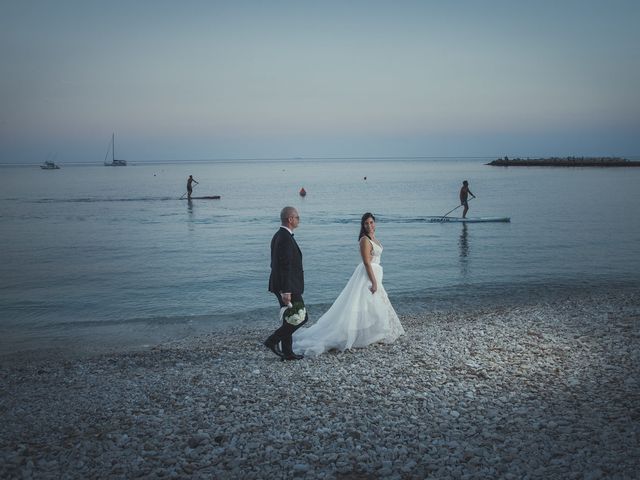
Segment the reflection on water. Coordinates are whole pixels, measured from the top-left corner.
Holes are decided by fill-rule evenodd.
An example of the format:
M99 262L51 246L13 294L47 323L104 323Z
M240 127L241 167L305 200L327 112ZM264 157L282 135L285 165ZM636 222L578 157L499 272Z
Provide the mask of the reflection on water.
M461 273L463 277L467 276L469 272L469 251L468 230L467 223L463 222L461 231L458 242L459 248L459 257Z
M193 202L191 198L188 198L187 201L188 221L188 227L189 231L193 231L194 229L194 219Z

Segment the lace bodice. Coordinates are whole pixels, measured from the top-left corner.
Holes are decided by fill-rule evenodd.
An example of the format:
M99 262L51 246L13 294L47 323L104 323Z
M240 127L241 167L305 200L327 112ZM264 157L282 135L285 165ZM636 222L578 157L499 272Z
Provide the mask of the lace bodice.
M370 240L370 242L372 246L372 258L371 263L378 264L380 264L381 255L383 250L382 246Z

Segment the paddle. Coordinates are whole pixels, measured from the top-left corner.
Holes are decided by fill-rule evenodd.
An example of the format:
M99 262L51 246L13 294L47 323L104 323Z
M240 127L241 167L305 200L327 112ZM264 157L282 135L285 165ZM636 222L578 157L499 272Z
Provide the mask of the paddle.
M441 217L441 218L445 218L446 217L451 213L463 205L461 204L455 207L455 208L451 210ZM469 202L473 199L477 197L473 196L472 197L472 198L466 201Z
M184 193L180 198L181 201L188 193L188 191ZM198 184L197 182L193 182L195 183L192 188L192 192Z

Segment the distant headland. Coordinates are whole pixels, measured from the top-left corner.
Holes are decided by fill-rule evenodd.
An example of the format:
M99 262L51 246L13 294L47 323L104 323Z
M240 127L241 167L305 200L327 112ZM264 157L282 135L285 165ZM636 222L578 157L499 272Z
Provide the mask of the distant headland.
M563 167L623 167L640 166L640 161L631 161L627 159L619 157L559 157L537 158L513 158L511 159L506 156L504 158L495 160L487 164L494 166L540 166Z

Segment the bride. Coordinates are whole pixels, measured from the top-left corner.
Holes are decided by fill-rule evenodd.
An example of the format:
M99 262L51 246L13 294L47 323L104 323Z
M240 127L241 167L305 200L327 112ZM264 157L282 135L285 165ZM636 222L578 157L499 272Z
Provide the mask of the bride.
M370 213L366 213L362 216L359 240L362 262L356 268L348 283L330 308L311 327L298 330L293 337L294 349L300 353L313 356L334 349L341 350L364 347L376 342L392 343L405 332L382 284L383 270L380 264L380 259L383 248L375 236L375 217Z

